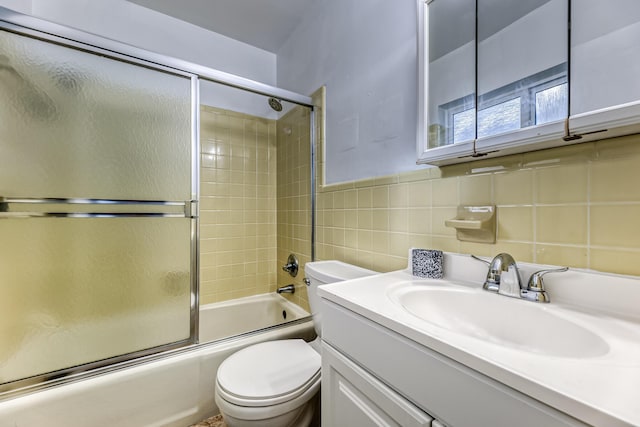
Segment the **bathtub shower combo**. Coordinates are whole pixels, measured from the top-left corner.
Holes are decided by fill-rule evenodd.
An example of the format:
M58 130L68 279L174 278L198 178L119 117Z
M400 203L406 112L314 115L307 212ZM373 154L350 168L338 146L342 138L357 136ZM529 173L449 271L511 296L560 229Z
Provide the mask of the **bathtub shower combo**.
M201 193L201 166L209 166L208 179L220 196L233 191L238 180L254 182L253 192L246 190L243 196L249 206L268 205L270 222L275 225L275 201L259 201L254 187L266 168L258 165L248 178L239 175L253 162L271 159L253 145L243 146L245 163L234 169L237 160L217 151L204 159L200 138L201 103L222 118L228 112L229 120L222 129L232 139L248 129L234 129L233 115L242 114L274 122L295 109L304 109L311 155L314 143L312 102L308 97L184 61L174 59L0 8L0 240L0 425L52 425L185 426L217 413L213 395L216 369L227 356L248 345L281 338L313 339L314 333L309 313L261 285L252 290L237 282L244 296L215 286L234 286L233 278L207 281L204 291L200 274L206 263L229 256L213 251L201 256L201 228L217 229L200 220L231 214L223 209L238 202L210 197L203 212ZM253 255L253 277L264 277L256 269L264 266L259 249L248 247L244 253ZM247 232L261 228L254 225L242 227L244 242L261 242L261 236L247 239ZM269 125L266 134L270 145L275 143ZM313 201L313 164L311 160L311 197ZM221 244L229 235L210 239ZM219 149L215 138L208 147Z

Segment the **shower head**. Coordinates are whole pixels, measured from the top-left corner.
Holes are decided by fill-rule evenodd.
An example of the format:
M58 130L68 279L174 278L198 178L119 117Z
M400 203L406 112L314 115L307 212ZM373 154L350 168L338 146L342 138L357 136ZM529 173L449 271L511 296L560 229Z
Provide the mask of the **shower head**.
M271 97L268 100L268 102L271 108L276 111L278 112L282 111L283 107L281 103L278 99Z

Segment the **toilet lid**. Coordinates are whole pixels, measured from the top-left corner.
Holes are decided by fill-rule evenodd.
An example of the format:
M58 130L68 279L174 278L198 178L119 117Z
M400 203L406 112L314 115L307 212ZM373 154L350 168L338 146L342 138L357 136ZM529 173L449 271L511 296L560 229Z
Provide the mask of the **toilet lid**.
M298 339L265 342L247 347L230 356L220 365L217 375L217 381L219 389L225 400L244 406L266 406L285 402L294 399L303 393L319 380L321 361L320 355L309 346L304 340Z

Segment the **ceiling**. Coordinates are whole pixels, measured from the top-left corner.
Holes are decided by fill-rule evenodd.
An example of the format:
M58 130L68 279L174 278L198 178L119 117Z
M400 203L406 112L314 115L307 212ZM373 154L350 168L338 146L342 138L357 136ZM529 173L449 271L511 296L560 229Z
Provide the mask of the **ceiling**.
M313 0L185 0L178 1L172 0L128 0L128 1L193 24L271 52L276 53L301 20L305 12L312 5Z

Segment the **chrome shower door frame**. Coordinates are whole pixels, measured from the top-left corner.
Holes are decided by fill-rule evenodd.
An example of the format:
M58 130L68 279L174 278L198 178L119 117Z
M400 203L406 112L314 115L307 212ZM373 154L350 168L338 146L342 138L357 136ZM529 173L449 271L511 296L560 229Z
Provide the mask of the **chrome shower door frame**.
M117 60L184 77L191 79L191 200L184 202L185 217L191 217L191 262L190 335L189 339L96 362L16 381L0 387L0 400L102 374L135 365L163 355L169 355L184 348L198 344L199 284L199 246L200 230L199 217L200 183L200 90L199 79L206 80L258 94L272 97L310 108L311 160L311 259L315 260L315 210L316 204L315 149L316 141L314 105L310 97L176 58L151 52L123 43L74 29L0 7L0 30L6 31ZM182 202L160 201L156 204L173 204ZM112 201L115 203L127 201Z
M7 205L15 204L28 207L22 212L0 212L0 219L37 218L127 218L135 217L164 218L190 218L190 308L189 338L108 358L13 381L0 385L0 399L9 398L107 372L135 364L137 360L153 355L178 349L197 344L198 338L199 294L199 207L199 80L198 75L173 66L169 57L164 63L159 55L152 54L146 55L145 51L116 42L8 10L0 7L0 30L73 49L189 79L191 96L190 105L190 159L190 200L156 200L56 199L47 199L0 197L0 203ZM126 206L130 208L156 206L159 211L149 212L144 209L130 212L104 211L107 206ZM29 210L28 206L49 204L69 208L63 212L44 212L37 210ZM96 207L90 212L74 211L73 207L80 205ZM171 207L178 207L182 212L176 213L162 210Z

